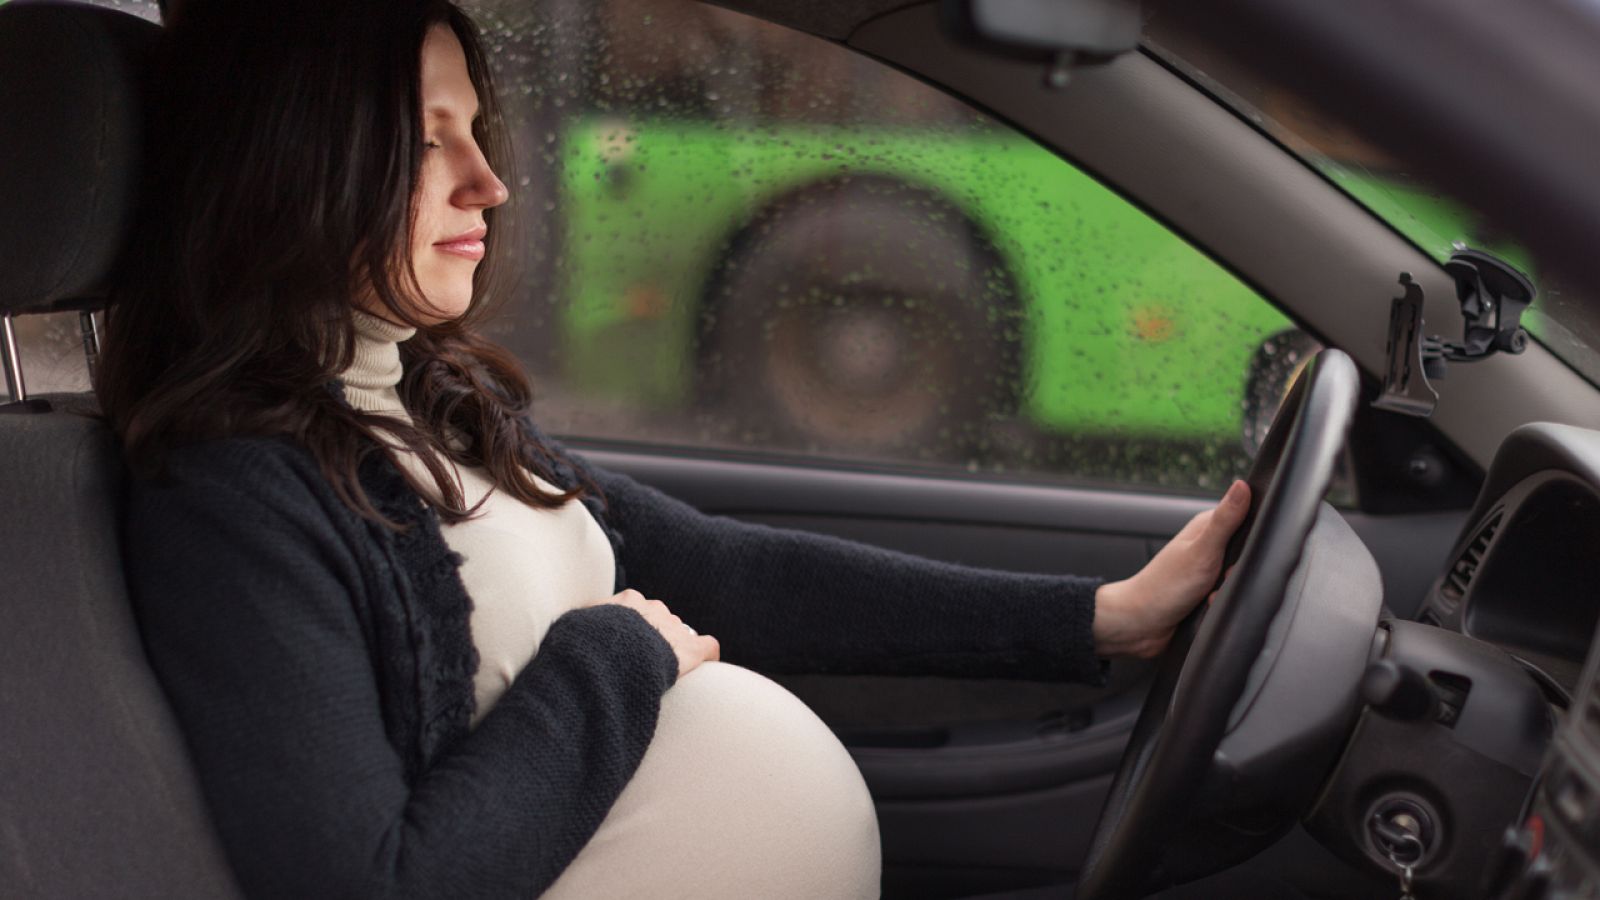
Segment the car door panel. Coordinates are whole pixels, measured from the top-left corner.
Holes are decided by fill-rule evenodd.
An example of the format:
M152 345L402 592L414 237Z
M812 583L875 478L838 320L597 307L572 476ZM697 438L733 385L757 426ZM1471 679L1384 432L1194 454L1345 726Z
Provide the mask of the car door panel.
M942 891L915 892L911 886L932 876L945 885L963 870L976 870L992 883L998 869L1034 875L1035 883L1068 880L1088 849L1101 805L1110 785L1110 774L1066 782L1053 787L1021 793L934 801L880 801L877 805L887 886L899 886L909 896L949 896Z
M1116 660L1103 687L996 680L800 675L772 676L815 710L848 747L878 805L887 896L948 896L1069 881L1085 853L1106 791L1143 698L1150 663ZM809 530L953 562L1035 572L1092 574L1115 578L1131 575L1193 515L1211 505L1205 499L1131 491L939 477L657 453L611 444L577 448L595 464L631 475L705 511L774 526ZM1346 517L1374 550L1389 590L1402 594L1401 612L1413 612L1428 573L1437 572L1460 525L1460 512L1378 517L1351 512Z
M597 445L579 448L593 463L632 475L707 512L780 527L800 528L952 562L1030 572L1091 574L1117 579L1132 574L1194 514L1209 507L1209 500L1138 492L858 471L659 453ZM1105 705L1139 691L1148 665L1119 659L1104 687L993 680L807 675L775 676L860 747L930 749L955 742L952 729L1001 721L1053 722L1071 732L1109 719ZM1439 571L1462 522L1459 511L1380 517L1347 510L1346 517L1378 558L1392 606L1402 615L1412 615L1432 573Z
M819 532L918 555L967 565L1052 574L1094 573L1117 579L1136 573L1152 555L1152 543L1137 535L1107 535L1076 529L1060 529L955 521L933 522L864 515L772 513L739 515L743 519L777 527Z
M1148 553L1148 541L1173 535L1190 517L1212 505L1206 499L1111 489L1031 484L869 471L809 459L804 465L715 458L709 455L677 455L576 441L574 447L594 463L628 474L696 506L703 511L756 521L765 516L809 515L842 520L869 518L937 523L970 524L1125 537ZM1044 564L1034 559L1030 565L1037 570Z
M583 452L596 463L629 474L705 511L769 525L810 530L953 562L1031 572L1089 574L1118 579L1133 573L1194 515L1210 507L1208 499L1134 491L852 470L811 461L804 465L718 459L707 455L665 455L641 449L590 443ZM1401 616L1413 616L1464 523L1465 509L1380 516L1347 509L1341 512L1373 553L1383 574L1386 601Z
M1202 501L1103 491L824 469L592 449L586 456L597 464L630 474L705 511L774 526L801 528L950 562L1028 572L1090 574L1119 579L1137 571L1160 543L1206 504ZM860 744L928 747L942 744L952 726L1001 720L1093 722L1095 705L1141 685L1145 666L1131 660L1115 664L1105 687L996 680L804 675L775 676L842 733L853 735Z
M1101 803L1142 698L1147 664L1124 660L1114 665L1105 687L993 680L802 675L774 675L835 729L852 754L878 804L888 895L930 896L931 878L947 889L964 884L987 890L1013 877L1018 885L1065 880L1084 853ZM659 455L610 448L585 451L589 461L633 476L709 512L780 527L802 528L949 561L1037 572L1130 575L1205 502L1075 488L1052 488Z

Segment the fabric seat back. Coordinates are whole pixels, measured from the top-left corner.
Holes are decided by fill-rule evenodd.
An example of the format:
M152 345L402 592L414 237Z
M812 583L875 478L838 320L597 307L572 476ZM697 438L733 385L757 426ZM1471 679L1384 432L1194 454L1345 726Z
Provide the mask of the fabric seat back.
M95 419L59 410L44 414L0 415L0 580L0 821L0 895L7 897L227 897L239 895L210 824L179 730L146 661L123 583L115 504L121 490L121 465L108 430Z

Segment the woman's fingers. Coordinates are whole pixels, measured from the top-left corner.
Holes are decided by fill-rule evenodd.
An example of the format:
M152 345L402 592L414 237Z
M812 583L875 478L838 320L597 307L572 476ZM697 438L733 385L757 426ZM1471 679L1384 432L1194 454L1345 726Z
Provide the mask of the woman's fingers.
M661 601L647 598L637 590L627 589L613 596L592 602L590 606L611 603L626 606L638 612L667 642L678 659L678 678L682 677L701 663L720 659L720 644L713 636L700 634L685 623Z
M1216 507L1196 515L1141 571L1128 580L1104 584L1097 592L1093 630L1098 654L1151 657L1165 647L1176 626L1199 602L1209 601L1228 541L1243 521L1249 509L1249 488L1242 482L1235 482Z
M1220 592L1220 587L1210 592L1205 599L1208 606L1214 601ZM1236 564L1227 568L1223 575L1222 580L1224 583L1230 578L1237 567Z
M1225 555L1228 543L1248 515L1250 491L1243 481L1235 481L1216 506L1197 515L1170 544L1176 553L1188 559L1182 564L1192 572L1208 581L1214 579Z
M706 661L716 661L720 660L720 643L716 638L709 635L699 635L703 652L703 659Z
M1248 514L1250 490L1243 481L1235 481L1230 487L1216 507L1204 514L1208 517L1205 527L1203 538L1218 556L1219 560L1229 540Z

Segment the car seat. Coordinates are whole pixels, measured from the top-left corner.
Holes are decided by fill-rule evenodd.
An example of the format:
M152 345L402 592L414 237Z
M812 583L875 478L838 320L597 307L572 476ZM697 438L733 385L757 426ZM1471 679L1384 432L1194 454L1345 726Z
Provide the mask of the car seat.
M0 116L8 132L0 145L0 318L10 402L0 407L0 896L16 897L239 897L208 815L179 730L144 655L122 575L118 526L124 475L114 440L87 395L29 399L10 324L13 315L90 308L105 294L107 275L124 239L134 202L141 121L139 73L160 29L129 14L79 4L20 0L0 6Z

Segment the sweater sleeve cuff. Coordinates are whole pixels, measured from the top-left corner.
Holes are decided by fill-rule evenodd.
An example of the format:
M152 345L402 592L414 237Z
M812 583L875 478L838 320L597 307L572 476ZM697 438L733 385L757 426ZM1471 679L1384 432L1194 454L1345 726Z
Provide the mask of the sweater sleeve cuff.
M1073 579L1070 587L1059 600L1066 612L1059 636L1059 651L1066 661L1067 679L1093 686L1104 686L1108 681L1109 660L1097 655L1093 630L1098 588L1104 583L1104 579L1096 577L1079 577Z
M593 654L595 658L639 662L641 671L648 672L659 693L664 693L676 681L678 669L677 656L664 637L636 611L618 604L601 604L571 611L560 616L552 625L541 647L542 654L546 647L557 651Z

